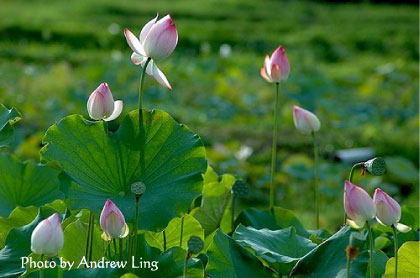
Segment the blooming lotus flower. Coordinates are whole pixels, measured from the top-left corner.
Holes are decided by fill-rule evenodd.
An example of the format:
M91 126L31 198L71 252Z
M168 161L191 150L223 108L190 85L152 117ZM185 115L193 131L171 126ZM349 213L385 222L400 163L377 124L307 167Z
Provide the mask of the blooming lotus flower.
M64 240L63 232L61 226L60 218L58 214L59 213L55 213L48 218L40 222L33 231L31 237L31 251L34 253L51 257L56 256L63 246Z
M408 232L411 228L400 223L399 223L401 216L401 208L399 204L385 192L378 188L376 188L374 195L373 200L376 206L376 218L378 222L384 225L389 226L394 225L399 231L404 232Z
M293 116L295 127L300 131L305 134L310 134L313 132L317 132L320 128L320 122L316 115L309 111L304 109L297 106L294 106L293 111Z
M112 201L108 199L105 204L101 213L100 218L100 224L105 234L105 239L111 239L121 237L125 237L128 233L128 227L126 224L125 219L122 213L116 205Z
M355 185L348 181L345 181L344 200L344 205L345 211L348 217L359 227L363 227L366 221L368 221L375 217L376 209L373 200L365 190Z
M121 114L123 106L123 101L120 100L114 101L112 94L107 83L104 82L99 85L98 88L93 91L88 100L87 105L87 109L90 117L95 120L101 120L110 121L115 119Z
M141 65L143 68L149 58L151 60L146 69L146 73L154 77L161 85L171 89L171 87L166 77L161 70L157 67L156 63L168 57L174 50L178 41L178 35L177 30L170 15L167 15L158 21L158 15L146 24L142 29L138 38L129 30L126 28L124 32L128 44L133 51L131 58L132 62L136 65Z
M282 81L287 79L290 72L290 66L284 47L280 45L273 53L270 58L267 54L264 62L264 66L260 69L260 73L262 77L266 80L271 83L278 83Z

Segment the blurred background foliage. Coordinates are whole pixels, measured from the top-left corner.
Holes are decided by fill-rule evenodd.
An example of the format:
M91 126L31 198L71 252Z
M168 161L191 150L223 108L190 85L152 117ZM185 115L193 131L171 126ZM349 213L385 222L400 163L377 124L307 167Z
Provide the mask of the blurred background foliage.
M292 106L298 105L315 112L323 124L320 132L322 193L321 226L334 228L341 224L343 182L352 166L337 159L337 150L365 147L372 148L376 155L385 157L389 167L387 175L380 177L355 175L355 182L371 191L379 185L404 204L418 206L419 129L418 108L419 75L418 6L364 1L353 3L259 0L176 0L135 1L87 0L60 1L54 0L25 1L21 0L2 0L0 8L0 102L9 107L19 108L23 119L17 126L18 136L12 150L23 160L38 160L42 137L47 127L66 115L78 113L87 116L86 103L89 94L103 81L108 82L115 98L125 100L124 113L136 108L140 68L130 63L131 52L125 41L122 30L127 27L136 33L158 12L162 15L170 12L179 31L179 44L173 55L159 64L174 88L170 93L151 79L146 79L145 107L164 110L199 134L205 143L210 164L219 174L230 173L246 181L253 188L247 198L241 200L241 206L267 206L268 191L274 85L266 83L259 75L265 53L271 53L280 43L285 46L291 65L291 73L287 82L281 85L282 105L279 146L278 204L294 211L308 227L312 227L312 155L311 138L298 133L293 127ZM111 127L119 127L117 120Z

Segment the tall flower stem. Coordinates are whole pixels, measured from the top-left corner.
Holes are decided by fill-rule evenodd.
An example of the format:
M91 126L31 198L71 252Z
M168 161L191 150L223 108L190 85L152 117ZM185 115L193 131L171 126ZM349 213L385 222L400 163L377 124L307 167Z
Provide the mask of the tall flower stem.
M138 107L139 111L143 109L143 94L144 96L143 89L144 79L147 67L151 60L151 58L148 58L145 63L142 69L139 86L139 92Z
M118 251L116 241L115 237L113 240L112 238L114 250L114 254L115 258L113 259L117 260L118 258Z
M119 247L119 260L122 260L123 258L123 239L121 238L119 238L119 245L118 243Z
M41 268L40 271L40 275L39 276L40 278L44 278L44 268ZM40 260L41 261L44 259L44 255L42 254L41 253Z
M351 263L351 259L349 258L347 258L346 267L346 278L350 278L351 276L350 277Z
M370 271L370 278L374 278L374 260L373 256L374 256L373 252L374 248L373 236L372 229L369 223L369 221L366 221L369 234L369 243L370 259L369 263Z
M395 263L394 267L395 269L395 273L394 277L397 278L398 276L398 245L397 230L395 226L396 225L392 225L393 230L394 242L394 253Z
M134 221L135 225L133 231L132 247L131 249L133 250L132 254L135 258L136 254L137 242L138 227L139 209L139 204L140 196L136 195L135 200L136 198L136 206L135 219ZM130 257L129 259L131 259Z
M179 245L182 249L183 240L183 236L184 220L184 216L182 216L181 221L181 225L180 240L180 245Z
M312 134L313 143L314 155L314 186L315 206L315 214L316 228L319 229L319 194L318 190L319 174L318 166L319 162L319 153L318 146L315 133L313 131Z
M92 222L91 224L92 220L91 222L92 214L92 212L89 212L89 218L87 234L86 245L85 253L85 257L88 261L89 255L90 243L91 239L90 237L91 233L90 230L91 232Z
M189 254L188 250L184 261L183 277L184 278L188 277L185 275L187 275L188 267L188 261L190 256L190 252Z
M275 107L274 112L274 123L273 127L272 146L271 172L270 179L270 202L269 209L271 210L275 204L276 189L275 186L274 180L274 176L276 172L277 152L277 144L278 122L278 116L280 111L279 88L279 83L276 83Z
M94 219L94 214L91 214L91 224L90 235L90 239L89 256L89 263L92 259L93 255L93 244L94 228L95 230L94 224L95 226Z

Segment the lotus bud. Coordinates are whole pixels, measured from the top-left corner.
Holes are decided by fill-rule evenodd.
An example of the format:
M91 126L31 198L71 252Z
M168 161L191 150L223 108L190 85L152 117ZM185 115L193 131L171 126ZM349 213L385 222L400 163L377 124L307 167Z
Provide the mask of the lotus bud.
M232 191L233 195L238 196L246 196L249 192L249 188L247 184L244 181L238 180L237 179L232 187Z
M297 106L294 106L293 111L293 116L295 127L301 132L305 134L310 134L314 132L317 132L320 128L320 122L316 115L309 111L304 109Z
M100 225L106 236L103 238L108 239L112 239L121 237L125 237L128 233L128 227L126 224L124 216L120 210L112 201L108 199L105 204L101 213L100 218Z
M365 223L375 217L376 211L374 203L372 199L366 191L360 187L357 186L348 181L345 181L344 200L344 205L345 211L348 217L358 226L363 227Z
M90 117L95 120L101 120L110 121L115 119L121 114L123 106L122 100L114 101L112 94L107 83L101 83L95 91L93 91L88 100L87 105L87 109Z
M290 66L284 47L280 45L273 53L270 58L267 54L264 61L264 66L260 69L260 73L262 77L266 80L271 83L278 83L287 80L288 76L290 72Z
M380 176L386 173L386 163L384 159L380 157L377 157L365 162L364 164L364 168L370 173L373 175Z
M378 188L375 191L373 199L376 206L376 218L378 222L384 225L390 226L394 224L398 223L401 217L401 208L399 204L385 192Z
M54 213L54 214L40 222L33 231L31 237L31 251L36 254L43 255L50 257L56 256L63 246L64 240L63 231L62 231L60 218L58 213Z

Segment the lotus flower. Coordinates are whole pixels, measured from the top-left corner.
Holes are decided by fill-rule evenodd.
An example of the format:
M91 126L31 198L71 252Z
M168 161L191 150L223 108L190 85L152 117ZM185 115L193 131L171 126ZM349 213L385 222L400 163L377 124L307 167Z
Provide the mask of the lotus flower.
M373 200L365 190L355 185L348 181L345 181L344 200L344 205L345 211L348 217L359 227L363 227L365 223L375 217L376 209Z
M87 109L90 117L95 120L101 120L110 121L115 119L121 114L123 106L123 101L120 100L114 101L112 94L107 83L101 83L98 88L93 91L88 100L87 105Z
M293 111L293 116L295 127L300 131L305 134L310 134L313 132L317 132L320 128L320 122L316 115L309 111L304 109L297 106L294 106Z
M260 73L262 77L266 80L271 83L278 83L282 81L287 79L290 72L290 66L284 47L280 45L273 53L270 58L267 54L264 61L264 66L260 69Z
M128 44L133 51L131 58L132 62L136 65L141 65L143 68L149 58L151 60L147 66L146 73L152 76L163 86L171 90L171 86L162 71L157 67L156 63L168 57L174 50L178 41L178 35L177 30L170 15L167 15L159 20L158 19L158 15L146 24L141 31L138 39L127 27L124 32Z
M400 221L401 215L401 208L399 204L385 192L378 188L376 188L374 195L373 200L376 206L376 217L377 221L383 225L390 226L394 225L400 232L407 232L411 230L411 228L398 222Z
M100 218L100 224L106 236L105 239L111 239L115 238L124 237L128 234L128 227L126 224L125 219L122 213L116 205L112 201L108 199L105 204L101 213Z
M33 231L31 237L31 251L34 253L51 257L56 256L63 246L64 240L63 232L61 226L60 218L58 214L59 213L55 213L48 218L40 222Z

